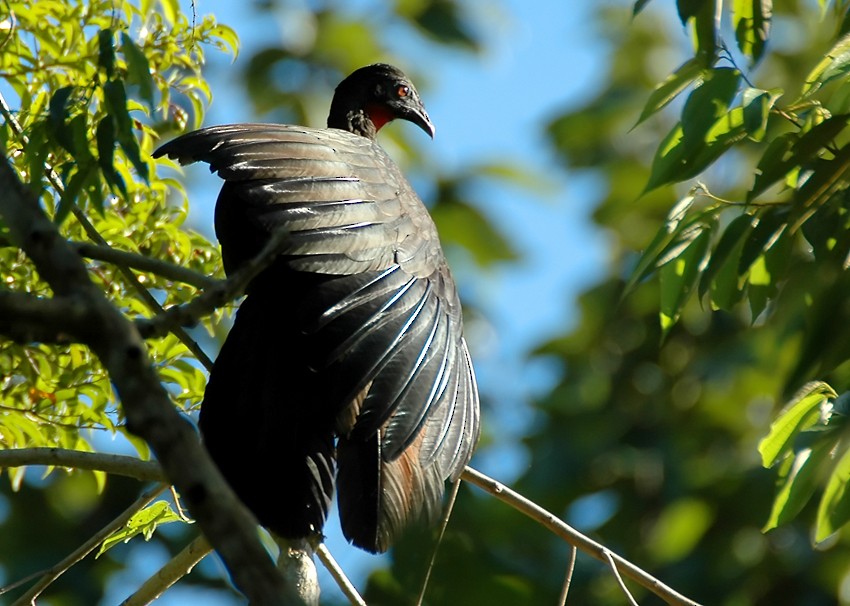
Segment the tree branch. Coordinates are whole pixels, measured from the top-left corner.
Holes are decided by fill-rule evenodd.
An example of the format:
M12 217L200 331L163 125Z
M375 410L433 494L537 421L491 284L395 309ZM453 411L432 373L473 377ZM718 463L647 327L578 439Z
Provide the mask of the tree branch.
M466 467L462 475L462 479L480 488L531 518L567 542L573 547L561 596L562 602L566 597L572 576L576 548L592 556L610 567L630 600L635 600L628 592L619 573L621 568L625 575L671 604L679 606L700 606L697 602L682 595L628 561L574 529L548 511L499 482L470 467ZM159 481L165 477L155 461L142 461L131 456L102 454L55 448L28 448L0 451L0 468L27 465L52 465L90 470L97 470L135 478L144 481ZM337 565L324 545L319 545L315 551L353 605L366 604ZM187 548L196 553L202 544L196 541Z
M285 584L258 538L256 521L235 496L203 449L195 429L173 406L147 356L143 340L135 328L89 279L85 266L79 256L60 235L56 227L45 215L29 191L25 189L6 159L0 154L0 215L9 229L11 238L23 249L58 297L65 297L79 306L80 314L86 321L68 323L67 331L89 346L106 368L120 398L130 431L146 440L156 455L170 481L177 487L206 536L222 557L236 586L256 605L283 604Z
M322 563L328 571L346 597L353 606L367 606L365 601L351 582L347 577L342 569L333 557L329 550L324 544L320 544L316 549L316 553Z
M615 572L622 570L624 574L642 586L663 599L669 604L680 606L700 606L697 602L682 595L633 564L573 528L545 509L495 480L467 466L462 475L462 479L475 485L534 520L570 544L613 568Z
M107 262L114 265L127 267L157 275L173 281L188 284L200 289L205 289L217 285L220 280L204 275L179 265L141 254L118 250L107 245L98 245L87 242L72 242L71 246L82 256L91 259Z
M28 343L35 342L55 344L65 344L73 341L72 335L67 329L68 322L80 312L78 302L65 298L48 299L29 294L2 290L0 294L0 333L19 343Z
M288 234L285 230L276 230L258 255L244 264L226 280L218 282L187 304L170 307L161 314L153 318L136 320L136 325L143 338L151 338L165 335L176 327L194 325L200 318L210 314L214 310L227 304L242 295L250 282L276 258L281 246Z
M144 461L131 456L97 453L58 448L43 448L24 448L0 450L0 469L5 468L35 465L40 465L96 471L133 478L145 482L161 482L165 480L161 467L154 461Z
M186 575L207 555L211 552L212 548L204 535L199 535L178 554L171 559L156 573L145 581L139 589L121 603L121 606L144 606L154 601L176 582Z

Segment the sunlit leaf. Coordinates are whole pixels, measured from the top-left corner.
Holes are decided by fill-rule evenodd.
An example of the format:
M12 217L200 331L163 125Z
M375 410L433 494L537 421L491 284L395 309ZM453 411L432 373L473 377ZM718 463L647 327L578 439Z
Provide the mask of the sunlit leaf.
M822 441L813 447L801 450L795 455L790 468L773 502L769 517L762 530L766 532L790 521L795 518L812 497L818 485L818 476L824 462L829 459L830 452L833 446L832 442Z
M712 302L722 309L730 309L737 301L735 294L740 292L740 286L738 282L738 262L744 243L755 224L754 216L745 213L733 219L724 230L714 249L711 254L705 270L701 276L698 290L700 299L710 288Z
M850 494L847 490L847 485L850 480L850 449L843 441L839 446L839 457L832 470L819 505L817 514L814 539L816 544L825 540L838 530L850 520Z
M146 101L152 113L155 107L153 94L154 88L153 78L151 74L150 65L146 56L138 46L137 46L126 32L122 32L121 37L121 48L124 56L127 62L127 78L128 82L139 86L139 94L144 101Z
M723 5L717 0L677 0L680 17L684 23L686 14L692 25L695 47L697 58L701 60L705 66L711 65L714 61L718 47L717 42L720 23L720 9Z
M729 105L735 96L740 79L740 71L730 68L720 68L705 72L703 83L692 91L683 109L680 123L674 127L661 143L654 157L649 180L645 188L644 193L664 184L681 181L695 176L713 162L733 144L747 136L744 120L744 107L739 107L730 112Z
M771 425L768 435L760 441L758 448L764 467L770 467L790 452L793 443L796 437L800 432L813 426L828 412L829 401L837 397L836 393L827 383L816 381L807 384L802 388L798 392L780 413Z
M757 219L744 244L738 264L738 274L743 275L747 273L754 262L775 243L781 234L787 227L788 214L786 209L771 207L757 213Z
M689 221L683 223L685 216L694 203L695 197L691 195L687 195L680 200L669 212L665 221L650 243L644 250L624 289L624 296L628 295L634 287L659 267L661 259L669 255L670 248L680 230L699 220L699 216L693 218Z
M660 314L662 333L666 335L679 319L682 309L687 302L696 284L705 261L711 237L712 224L695 224L692 229L681 234L684 246L681 251L663 265L659 271L661 289Z
M820 89L823 85L832 80L846 75L850 69L850 33L841 38L807 76L804 84L801 89L801 97L808 97Z
M660 562L676 562L680 560L697 547L701 539L710 526L714 516L712 507L705 501L694 498L685 498L674 502L664 508L649 535L648 543L646 547L656 560Z
M159 500L138 512L127 522L125 526L108 537L102 543L96 557L98 557L115 545L128 542L134 537L142 534L146 540L150 540L159 525L183 520L173 509L167 501Z
M811 172L806 173L806 178L800 183L799 187L794 193L795 202L802 208L807 208L817 205L818 202L823 200L838 183L850 168L850 143L838 151L832 159L820 159L816 161Z
M694 58L689 60L680 66L662 82L658 84L650 95L634 127L638 125L668 104L692 84L701 82L704 71L702 64Z
M738 46L742 53L748 57L752 63L758 62L762 57L769 34L772 15L772 0L733 0L733 25Z

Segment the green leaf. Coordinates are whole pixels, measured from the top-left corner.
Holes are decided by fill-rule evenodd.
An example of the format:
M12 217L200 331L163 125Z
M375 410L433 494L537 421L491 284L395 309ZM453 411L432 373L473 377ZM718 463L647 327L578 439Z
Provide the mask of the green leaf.
M220 23L215 26L211 33L222 43L216 45L219 47L228 52L233 56L234 60L238 57L239 51L239 40L236 31L228 26Z
M689 96L683 108L681 119L682 128L684 137L694 144L701 142L717 120L725 115L738 90L741 74L739 70L732 68L716 68L703 71L703 79L701 85L695 88Z
M159 500L134 515L123 528L117 531L104 540L96 556L98 557L115 545L127 542L137 535L142 534L146 541L150 540L158 525L168 523L182 521L182 517L175 513L167 501Z
M801 89L801 97L805 98L812 95L828 82L845 75L850 71L850 33L841 38L807 76L804 84Z
M772 15L772 0L733 0L733 25L738 46L742 53L750 59L751 64L758 62L762 57L769 34Z
M771 110L782 93L781 89L765 90L748 87L742 93L742 103L744 127L750 140L758 142L763 139L767 130L767 124Z
M829 478L818 508L815 530L815 544L820 543L828 538L850 520L850 494L847 490L847 485L850 480L850 450L845 442L841 442L837 448L842 448L844 451L835 465Z
M633 17L638 15L645 7L649 2L651 0L637 0L633 7Z
M432 215L445 241L461 244L472 256L476 263L485 267L494 263L513 260L518 256L510 241L479 211L471 205L448 194L432 210Z
M850 10L845 9L845 10L838 33L839 38L844 36L850 33Z
M783 208L769 207L758 212L755 224L744 244L738 264L738 275L742 276L747 273L754 262L777 241L782 232L787 228L788 211Z
M687 302L696 284L705 261L711 237L712 224L699 223L681 234L684 246L679 253L661 267L659 272L661 292L661 305L660 314L662 334L666 335L679 319L682 309Z
M66 184L60 198L59 203L53 218L54 222L58 225L62 224L77 201L89 177L89 169L78 169Z
M70 153L74 154L74 149L73 138L68 125L68 102L71 94L75 88L74 86L65 86L57 90L51 95L48 107L48 123L57 142Z
M837 397L836 393L827 383L815 381L804 385L774 421L771 425L768 435L759 443L758 449L762 459L762 463L765 468L769 468L791 451L792 445L795 439L800 432L815 425L828 410L829 401Z
M694 83L701 83L704 72L704 68L698 60L693 58L681 65L661 83L657 85L649 97L638 119L633 128L640 124L652 115L667 105L689 86Z
M752 230L756 222L753 216L747 213L743 213L731 221L722 234L710 257L705 270L701 275L698 296L701 298L711 289L711 300L718 308L729 310L737 301L735 293L741 293L737 270L739 257L743 248L744 242Z
M702 9L705 4L713 4L713 0L676 0L677 10L682 25L686 25L689 19L696 16Z
M752 189L747 193L746 202L751 201L773 184L784 177L798 162L793 151L799 137L796 133L784 133L771 140L757 165L756 174Z
M142 99L147 102L148 106L153 114L155 109L155 105L153 93L154 89L154 83L150 69L150 65L147 58L126 32L121 32L121 48L127 64L127 81L139 87L139 94Z
M629 294L637 284L658 268L660 259L667 254L670 246L680 229L686 227L689 223L682 224L688 210L691 208L695 199L694 195L688 195L683 198L670 210L664 223L642 254L625 287L623 296Z
M103 85L107 113L113 118L116 129L116 138L120 146L141 178L148 180L148 166L141 158L138 141L133 133L132 120L127 109L127 100L126 93L123 83L119 80L110 80Z
M415 23L432 37L445 44L450 44L475 50L479 47L476 36L472 33L463 13L460 9L458 4L451 0L432 0L423 4L414 18Z
M115 70L115 59L114 36L112 29L103 29L98 32L98 48L99 54L98 59L99 65L105 72L108 78L112 80Z
M748 202L754 199L769 187L789 174L793 169L804 165L824 152L825 148L847 127L849 115L845 114L833 116L814 126L802 135L795 133L786 133L778 136L769 144L758 164L753 186L746 198Z
M833 446L833 442L824 440L811 448L806 448L798 452L793 460L788 473L774 499L769 517L762 530L766 532L790 521L796 517L813 495L816 488L820 470L824 462L829 460L829 456Z
M706 67L714 64L718 48L718 34L722 4L722 0L680 0L680 4L694 5L695 9L692 24L697 58L701 60Z
M744 124L744 107L739 107L729 112L729 106L736 93L740 78L740 72L730 67L704 71L703 83L692 91L684 106L680 123L674 127L661 143L654 157L649 180L643 194L667 183L677 182L694 177L712 163L734 143L746 137L747 133Z
M819 202L825 199L844 176L850 167L850 143L838 151L832 159L818 159L810 171L806 171L805 178L801 177L799 186L794 193L794 200L798 209L805 209L816 206Z
M695 498L682 498L667 505L660 513L656 522L649 533L644 548L648 550L654 560L661 563L672 563L680 561L700 545L701 540L709 529L715 516L714 507L706 501Z
M127 195L127 191L125 183L121 176L116 170L114 165L115 135L115 128L113 118L108 115L101 119L96 130L96 139L98 154L98 164L105 179L113 189L119 191L125 198Z

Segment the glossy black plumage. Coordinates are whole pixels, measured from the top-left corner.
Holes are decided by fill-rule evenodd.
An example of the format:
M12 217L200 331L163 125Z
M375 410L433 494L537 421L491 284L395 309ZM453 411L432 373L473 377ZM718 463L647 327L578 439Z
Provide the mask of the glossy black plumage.
M387 115L412 121L431 134L434 130L413 86L400 71L381 64L356 71L336 89L327 130L286 125L241 124L212 127L184 135L158 149L154 156L167 155L183 164L203 160L225 181L217 202L215 224L228 274L259 252L274 230L287 230L280 256L253 281L211 373L199 421L206 446L232 486L265 527L286 537L299 538L321 531L336 483L343 531L349 540L368 551L384 551L412 518L437 512L447 478L456 478L470 457L479 433L479 406L474 374L463 334L460 302L430 215L399 169L373 138Z

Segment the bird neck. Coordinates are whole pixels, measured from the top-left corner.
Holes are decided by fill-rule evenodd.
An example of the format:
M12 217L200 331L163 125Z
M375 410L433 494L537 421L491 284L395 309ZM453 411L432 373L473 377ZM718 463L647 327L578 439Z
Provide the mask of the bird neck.
M331 112L327 123L328 127L341 129L374 140L380 127L384 124L376 125L369 113L363 109L356 109L347 111Z

